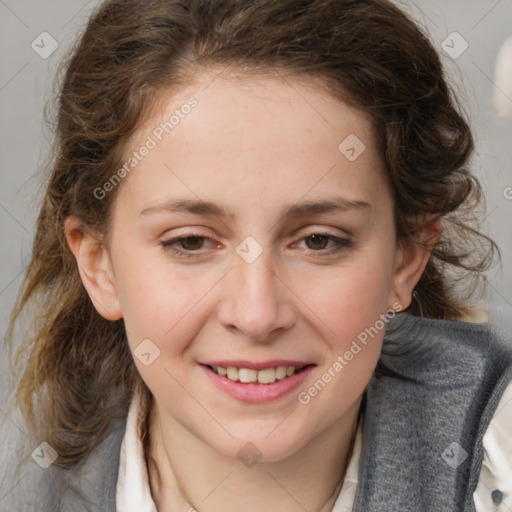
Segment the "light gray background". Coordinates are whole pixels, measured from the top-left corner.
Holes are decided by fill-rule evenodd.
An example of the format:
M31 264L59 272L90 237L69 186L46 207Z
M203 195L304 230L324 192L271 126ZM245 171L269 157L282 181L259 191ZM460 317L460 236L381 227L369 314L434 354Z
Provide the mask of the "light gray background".
M47 2L32 0L0 0L0 36L1 46L0 89L1 130L0 213L0 330L3 336L23 271L28 261L41 190L39 176L35 175L47 156L51 135L43 121L43 105L52 96L51 84L58 62L98 1L62 0ZM512 32L512 0L420 0L409 2L403 0L398 3L413 15L428 31L437 48L442 52L441 44L451 32L457 31L470 45L458 59L443 57L454 86L462 96L463 103L469 111L476 138L477 153L472 166L484 185L487 199L487 230L499 243L503 256L502 268L489 273L488 297L482 303L489 309L491 321L508 331L512 329L512 200L505 199L504 190L512 185L512 119L497 119L492 106L494 64L499 47ZM31 47L31 43L43 32L48 32L60 45L48 59L42 59ZM0 404L9 391L6 356L0 350Z

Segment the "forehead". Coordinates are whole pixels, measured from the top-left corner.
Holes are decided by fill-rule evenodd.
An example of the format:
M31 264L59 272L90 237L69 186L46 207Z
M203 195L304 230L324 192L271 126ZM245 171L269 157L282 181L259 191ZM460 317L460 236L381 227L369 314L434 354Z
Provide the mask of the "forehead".
M217 69L197 75L189 85L176 90L162 92L156 100L151 113L135 134L125 155L126 160L144 145L152 145L122 185L135 203L147 207L175 196L229 203L236 211L234 192L241 198L238 207L262 206L262 201L274 203L296 201L305 196L309 199L335 191L344 193L348 200L357 200L363 194L366 201L384 190L383 162L376 145L371 122L367 114L327 95L325 87L315 79L275 73L271 76L223 76Z

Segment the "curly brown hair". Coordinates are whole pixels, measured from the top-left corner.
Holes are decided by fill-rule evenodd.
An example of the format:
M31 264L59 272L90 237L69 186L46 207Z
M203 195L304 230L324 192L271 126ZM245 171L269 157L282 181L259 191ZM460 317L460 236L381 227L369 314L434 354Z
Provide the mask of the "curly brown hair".
M126 144L154 106L159 92L184 85L200 70L216 64L240 73L264 74L275 70L319 79L326 93L370 114L387 170L387 177L394 200L398 243L411 243L427 218L443 217L444 230L417 285L409 311L426 317L457 319L465 312L475 286L454 286L464 276L482 276L498 249L493 241L473 227L474 208L481 200L480 183L466 168L474 146L470 129L447 83L438 54L423 31L390 1L378 0L107 0L95 11L60 70L55 142L49 167L49 179L36 227L33 251L12 316L7 336L11 350L14 326L32 303L37 311L13 362L13 372L21 375L15 395L33 432L38 428L60 456L54 464L68 468L84 460L101 441L116 411L124 410L136 386L148 393L133 363L122 320L111 322L99 316L80 280L75 260L66 243L63 225L67 216L78 216L84 228L107 233L116 189L100 201L94 194L122 164Z

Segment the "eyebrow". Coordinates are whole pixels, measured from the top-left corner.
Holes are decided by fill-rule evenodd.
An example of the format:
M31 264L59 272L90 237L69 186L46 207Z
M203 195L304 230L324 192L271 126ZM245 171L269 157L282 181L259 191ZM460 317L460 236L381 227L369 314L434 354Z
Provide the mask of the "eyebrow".
M317 214L339 212L354 210L370 211L372 208L370 204L364 201L358 200L351 200L340 197L336 197L323 200L310 201L289 205L283 208L280 217L283 221L287 221L297 217ZM154 213L166 212L179 213L190 213L205 216L215 216L221 218L229 218L233 219L235 216L233 212L223 207L217 203L208 201L184 199L178 199L144 209L139 214L145 216Z

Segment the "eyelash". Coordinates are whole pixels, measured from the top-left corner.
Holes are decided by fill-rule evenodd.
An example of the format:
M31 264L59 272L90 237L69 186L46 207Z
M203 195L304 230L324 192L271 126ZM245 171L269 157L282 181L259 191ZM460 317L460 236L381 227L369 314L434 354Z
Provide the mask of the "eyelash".
M194 238L207 240L211 240L209 237L198 235L192 233L184 236L177 237L163 241L160 244L165 250L176 256L184 258L192 258L200 256L200 250L195 250L177 249L176 245L180 242L189 238ZM329 249L321 249L319 250L307 249L314 253L322 253L329 256L336 254L351 247L354 244L350 238L343 238L337 237L329 233L319 232L313 232L309 233L302 233L301 240L317 235L328 238L330 241L334 241L338 245Z

